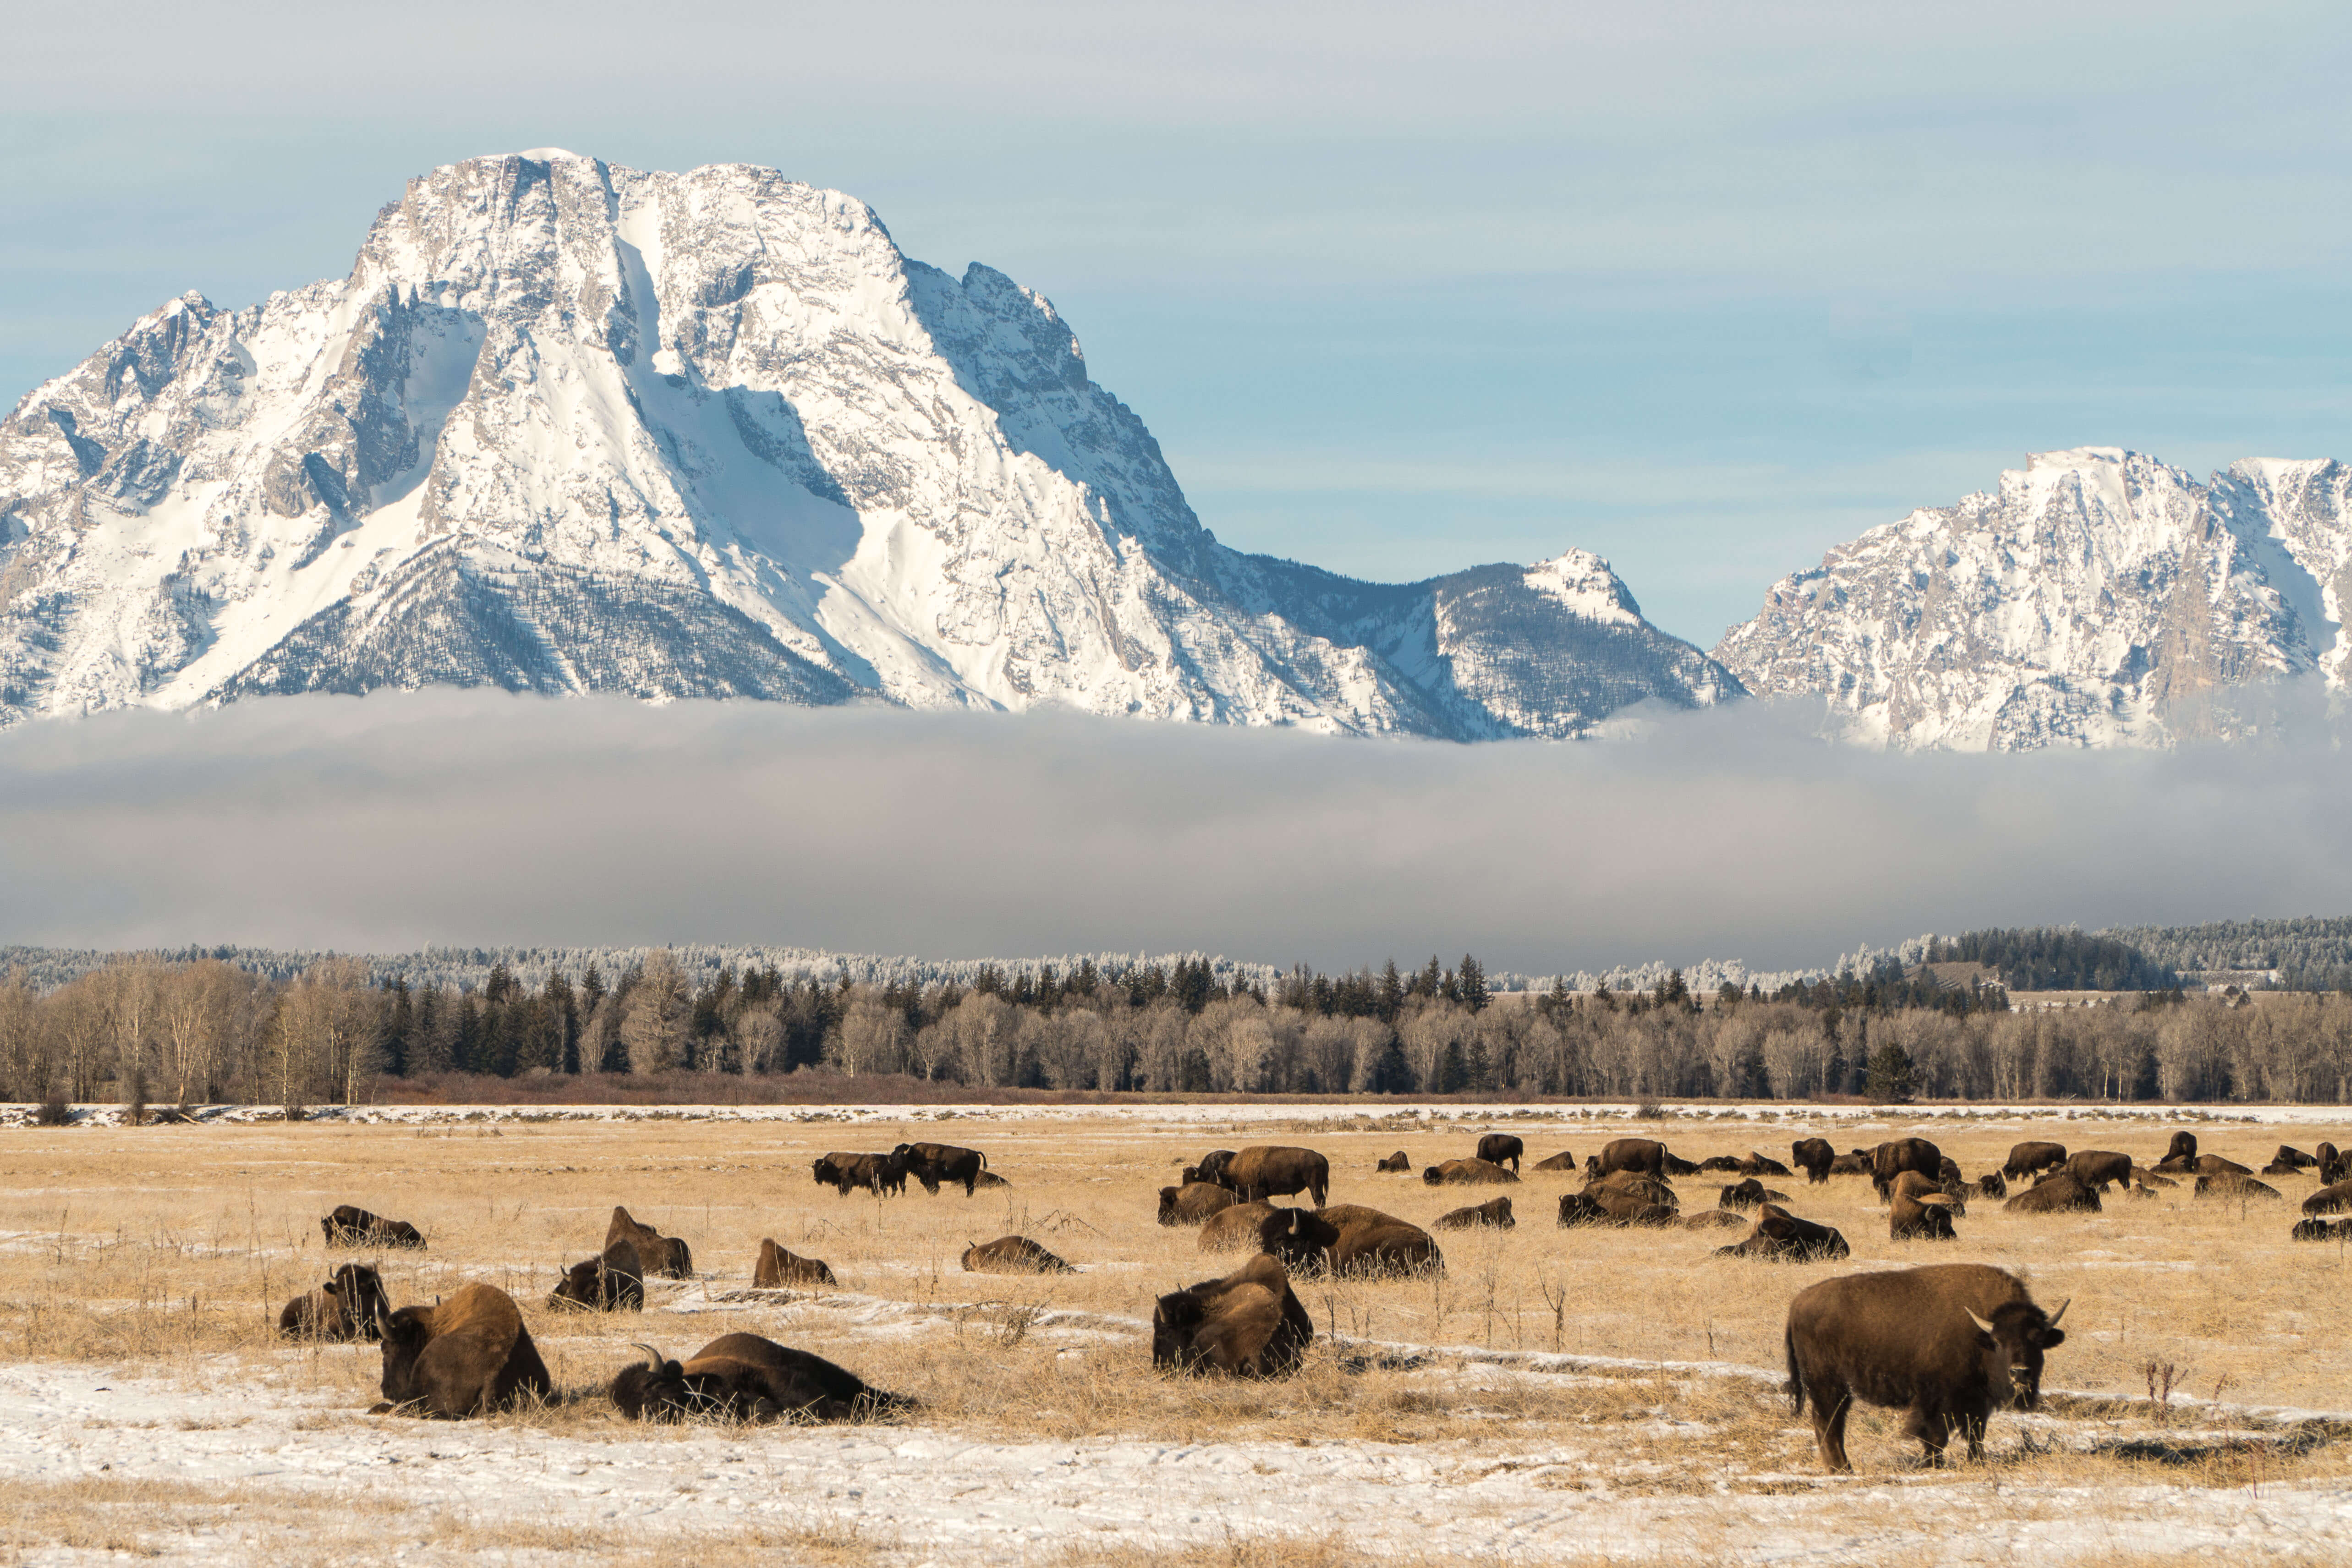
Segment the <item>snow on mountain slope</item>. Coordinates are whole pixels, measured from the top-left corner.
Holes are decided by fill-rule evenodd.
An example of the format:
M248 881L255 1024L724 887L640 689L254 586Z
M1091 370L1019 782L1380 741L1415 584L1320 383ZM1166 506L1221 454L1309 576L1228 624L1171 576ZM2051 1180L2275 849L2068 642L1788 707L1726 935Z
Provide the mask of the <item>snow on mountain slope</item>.
M380 213L350 273L233 312L184 295L23 402L0 428L0 721L139 703L172 707L275 693L486 683L515 689L1017 709L1049 702L1104 714L1451 736L1576 735L1628 701L1705 704L1740 695L1738 683L1696 649L1651 628L1603 561L1578 551L1533 569L1491 567L1414 585L1371 585L1224 548L1199 523L1143 423L1089 378L1076 341L1045 300L976 263L960 279L905 258L862 203L742 164L657 174L549 150L438 168Z
M2241 462L2204 485L2153 458L2113 447L2038 454L2023 470L2003 472L1998 489L1873 530L1773 586L1759 616L1728 631L1714 653L1758 696L1819 695L1861 735L1906 747L2011 750L2054 746L2158 744L2193 736L2231 737L2259 727L2259 686L2316 673L2338 694L2347 676L2343 606L2352 599L2352 479L2336 463Z

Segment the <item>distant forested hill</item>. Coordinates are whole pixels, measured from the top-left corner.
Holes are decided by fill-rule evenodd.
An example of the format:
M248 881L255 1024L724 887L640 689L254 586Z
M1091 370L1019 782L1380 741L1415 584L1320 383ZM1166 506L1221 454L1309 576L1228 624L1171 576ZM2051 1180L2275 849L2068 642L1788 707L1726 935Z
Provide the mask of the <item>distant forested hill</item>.
M2301 917L2285 919L2220 921L2177 927L2116 928L2099 934L2133 945L2154 961L2181 971L2235 970L2278 970L2282 986L2293 989L2352 989L2352 917Z
M1930 952L1929 962L1962 961L1982 963L1997 970L2010 991L2089 990L2111 991L2169 989L2179 983L2175 970L2113 934L2088 935L2071 928L1988 929L1937 941Z

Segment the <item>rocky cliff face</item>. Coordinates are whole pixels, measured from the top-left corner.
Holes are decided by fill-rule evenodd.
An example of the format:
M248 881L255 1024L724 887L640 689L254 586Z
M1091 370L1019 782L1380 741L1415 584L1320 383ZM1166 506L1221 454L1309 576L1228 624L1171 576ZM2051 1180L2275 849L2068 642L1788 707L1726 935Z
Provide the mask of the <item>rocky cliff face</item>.
M1815 696L1858 735L1903 746L2004 750L2113 744L2160 744L2194 736L2230 738L2261 728L2273 700L2301 679L2341 692L2347 674L2344 609L2352 594L2352 476L2336 463L2242 462L2202 483L2150 458L2109 447L2037 455L1987 492L1873 530L1773 586L1759 616L1728 631L1714 654L1759 696Z
M957 279L905 258L863 204L746 165L648 174L553 151L469 161L419 178L377 217L350 275L229 311L186 295L24 401L0 428L0 721L132 704L171 707L278 693L484 683L523 690L1019 709L1049 702L1104 714L1454 737L1574 736L1629 701L1707 704L1740 694L1720 665L1650 626L1602 560L1578 551L1533 568L1494 566L1412 585L1373 585L1223 547L1198 521L1142 421L1089 378L1077 342L1046 300L982 265Z

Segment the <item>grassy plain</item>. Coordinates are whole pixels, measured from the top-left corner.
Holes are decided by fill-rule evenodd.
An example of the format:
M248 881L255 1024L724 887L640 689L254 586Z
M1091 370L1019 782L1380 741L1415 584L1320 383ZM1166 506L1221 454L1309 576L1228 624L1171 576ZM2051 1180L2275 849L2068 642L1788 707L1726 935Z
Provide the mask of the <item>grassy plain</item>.
M1147 1340L1152 1298L1240 1261L1156 1223L1156 1190L1210 1147L1306 1142L1326 1152L1335 1171L1331 1201L1372 1205L1422 1224L1492 1191L1373 1173L1378 1158L1404 1147L1417 1172L1494 1129L1519 1131L1530 1163L1564 1147L1581 1157L1612 1136L1656 1135L1690 1159L1754 1148L1786 1161L1790 1140L1820 1130L1842 1149L1913 1131L1934 1138L1972 1177L2027 1136L2155 1159L2170 1125L2147 1120L1585 1120L1552 1108L1431 1120L1181 1117L1161 1109L798 1122L682 1118L406 1126L294 1123L0 1131L0 1371L80 1365L184 1387L231 1390L216 1411L156 1422L232 1426L257 1400L298 1409L297 1433L350 1430L376 1393L373 1346L289 1345L275 1331L277 1310L350 1255L322 1250L319 1215L351 1202L418 1224L432 1240L424 1253L362 1254L379 1262L394 1301L427 1300L473 1280L502 1285L520 1301L563 1396L549 1407L469 1425L568 1455L583 1445L691 1445L691 1432L633 1427L596 1395L638 1341L679 1354L740 1329L817 1351L916 1398L921 1414L866 1436L887 1447L902 1429L999 1450L1140 1445L1256 1455L1344 1447L1353 1455L1440 1458L1458 1482L1463 1518L1478 1518L1483 1488L1517 1479L1583 1509L1589 1527L1536 1533L1507 1529L1497 1513L1498 1562L1776 1555L1755 1519L1816 1522L1832 1534L1880 1517L1895 1534L1862 1533L1853 1560L1871 1560L1937 1491L1980 1526L1988 1545L2042 1542L2082 1562L2160 1561L2194 1533L2160 1532L2156 1549L2130 1532L2081 1535L2083 1495L2147 1498L2151 1519L2210 1494L2347 1494L2343 1421L2298 1421L2270 1407L2338 1413L2352 1407L2352 1258L2286 1234L2311 1178L2277 1179L2278 1203L2197 1201L2186 1183L2149 1203L2113 1196L2099 1215L2017 1217L1979 1202L1953 1244L1894 1243L1865 1180L1769 1180L1805 1216L1841 1227L1854 1249L1846 1265L1773 1266L1710 1256L1740 1232L1559 1230L1557 1198L1577 1184L1529 1171L1512 1197L1520 1224L1507 1231L1445 1233L1442 1277L1384 1282L1299 1280L1325 1334L1304 1373L1269 1385L1166 1379L1153 1373ZM1895 1415L1864 1411L1851 1442L1861 1479L1821 1476L1805 1424L1779 1394L1781 1325L1789 1296L1811 1280L1849 1270L1958 1259L1994 1262L2027 1276L2043 1305L2071 1301L2043 1415L1995 1423L1993 1466L1921 1471ZM560 1510L438 1506L411 1488L395 1497L306 1479L299 1488L242 1479L245 1518L276 1521L331 1559L369 1560L394 1538L420 1553L553 1561L598 1529ZM153 1472L78 1474L68 1460L14 1468L0 1456L0 1551L183 1554L223 1507L219 1486ZM1353 1511L1360 1486L1279 1528L1234 1516L1162 1529L1045 1529L1025 1560L1181 1565L1340 1562L1363 1551L1409 1563L1416 1534ZM698 1561L922 1562L946 1549L904 1518L838 1500L802 1516L738 1523L702 1538ZM691 1243L700 1279L652 1284L644 1314L606 1317L550 1312L543 1302L562 1267L594 1253L614 1204ZM811 1183L809 1162L829 1149L881 1150L917 1138L971 1143L1013 1184L966 1196L841 1197ZM962 1274L958 1256L970 1242L1017 1231L1045 1243L1082 1271L1034 1279ZM2205 1148L2259 1168L2281 1141L2352 1142L2352 1126L2195 1124ZM826 1260L838 1289L752 1292L751 1264L763 1236ZM2241 1537L2238 1562L2297 1559L2287 1542ZM1726 1177L1682 1177L1685 1212L1709 1207ZM1613 1509L1653 1521L1624 1539L1592 1523ZM681 1448L683 1490L706 1455Z

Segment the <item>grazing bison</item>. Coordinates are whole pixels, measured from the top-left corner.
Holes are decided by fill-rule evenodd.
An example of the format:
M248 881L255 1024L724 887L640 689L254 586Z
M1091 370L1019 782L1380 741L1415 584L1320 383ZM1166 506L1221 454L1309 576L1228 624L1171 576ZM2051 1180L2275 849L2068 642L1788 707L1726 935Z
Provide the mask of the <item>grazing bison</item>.
M1776 1205L1767 1204L1759 1209L1753 1228L1740 1243L1716 1249L1715 1256L1801 1262L1849 1257L1850 1247L1839 1230L1798 1217Z
M1515 1226L1516 1223L1509 1196L1497 1196L1486 1204L1452 1210L1433 1222L1433 1229L1464 1229L1486 1226L1507 1228Z
M787 1417L825 1421L888 1414L912 1407L913 1400L870 1387L851 1373L824 1359L752 1334L730 1333L710 1342L685 1363L666 1359L647 1346L648 1362L625 1368L611 1382L610 1397L622 1414L633 1419L678 1420L695 1416L763 1422Z
M634 1245L625 1238L613 1240L598 1257L588 1258L568 1268L548 1300L551 1309L569 1308L600 1311L643 1310L644 1294L641 1260Z
M2302 1212L2310 1215L2319 1215L2352 1210L2352 1180L2320 1188L2302 1202Z
M943 1184L962 1184L969 1199L986 1172L986 1156L980 1151L933 1142L901 1143L893 1150L892 1157L899 1161L906 1173L914 1175L929 1194L936 1196Z
M2194 1196L2199 1198L2249 1199L2279 1199L2284 1196L2278 1190L2249 1174L2231 1173L2218 1173L2211 1174L2200 1174L2195 1181Z
M1882 1202L1887 1199L1895 1178L1905 1171L1915 1171L1939 1183L1944 1157L1937 1145L1923 1138L1908 1137L1881 1143L1873 1151L1872 1173L1874 1188Z
M2002 1171L1988 1171L1973 1186L1973 1194L1989 1199L2000 1199L2007 1196L2007 1184Z
M1791 1146L1793 1165L1806 1173L1810 1184L1820 1184L1827 1182L1837 1155L1835 1149L1827 1140L1816 1137L1794 1141Z
M1620 1171L1631 1171L1662 1176L1666 1173L1667 1151L1663 1143L1654 1140L1636 1138L1620 1138L1606 1144L1597 1158L1597 1165L1591 1173L1598 1176L1605 1176ZM1696 1166L1690 1166L1691 1173L1696 1173Z
M2129 1154L2105 1151L2084 1151L2074 1154L2066 1163L2066 1168L2080 1181L2089 1186L2103 1189L2111 1183L2121 1182L2127 1187L2132 1182L2134 1169Z
M383 1357L381 1385L385 1403L374 1411L415 1414L436 1418L459 1419L507 1407L522 1397L547 1397L552 1383L511 1297L497 1288L479 1283L465 1286L434 1307L414 1306L390 1312L380 1300L375 1311Z
M1247 1201L1307 1193L1318 1208L1323 1205L1328 1190L1328 1162L1322 1154L1304 1148L1260 1145L1247 1147L1237 1152L1224 1168L1222 1181Z
M902 1194L910 1168L907 1158L898 1153L861 1153L829 1152L812 1163L814 1184L834 1186L838 1195L845 1197L856 1187L873 1191L877 1197L896 1194Z
M968 1247L961 1259L965 1272L1029 1273L1076 1273L1075 1268L1038 1244L1024 1237L1014 1235Z
M2032 1302L2023 1284L2007 1272L1976 1263L1842 1277L1808 1287L1791 1300L1784 1333L1790 1394L1800 1415L1810 1397L1820 1455L1830 1471L1851 1470L1843 1439L1847 1416L1854 1400L1906 1411L1906 1435L1918 1439L1929 1462L1939 1462L1955 1430L1965 1439L1970 1458L1981 1458L1985 1426L1992 1410L2012 1403L2032 1410L2038 1403L2044 1352L2063 1342L2064 1305L2050 1315Z
M762 1239L756 1259L752 1283L755 1289L774 1289L793 1286L833 1286L838 1283L833 1270L821 1259L798 1256L771 1239Z
M2323 1186L2333 1185L2352 1176L2352 1160L2346 1159L2332 1142L2323 1142L2316 1146L2315 1153L2318 1180Z
M1451 1160L1424 1169L1422 1179L1428 1185L1454 1184L1490 1184L1517 1183L1520 1178L1509 1170L1482 1159Z
M1199 1373L1211 1372L1246 1377L1281 1376L1296 1371L1313 1339L1312 1320L1295 1296L1282 1262L1263 1252L1222 1279L1203 1281L1160 1298L1154 1312L1152 1358L1157 1368Z
M2352 1219L2331 1221L2316 1218L2305 1218L2295 1223L2291 1231L2292 1239L2299 1241L2352 1240Z
M1202 1224L1219 1213L1241 1202L1232 1189L1213 1184L1192 1183L1180 1187L1169 1186L1160 1188L1158 1224L1167 1226Z
M609 1223L605 1244L608 1248L616 1241L626 1240L635 1247L642 1268L646 1275L681 1279L694 1277L689 1246L681 1238L665 1237L653 1227L635 1221L625 1207L616 1205Z
M1385 1173L1410 1173L1412 1167L1406 1152L1401 1150L1378 1162L1375 1172Z
M1231 1162L1236 1158L1236 1152L1229 1150L1217 1150L1205 1156L1197 1165L1185 1168L1181 1178L1183 1183L1204 1182L1217 1184L1233 1185L1226 1173Z
M1786 1203L1788 1194L1765 1187L1761 1182L1751 1176L1737 1184L1723 1187L1718 1197L1718 1206L1728 1209L1757 1207L1766 1203Z
M1897 1177L1890 1194L1890 1236L1892 1239L1954 1239L1954 1201L1938 1185L1915 1172L1906 1172Z
M369 1247L423 1248L426 1241L417 1227L408 1222L383 1218L354 1205L340 1205L320 1220L326 1247Z
M2061 1169L2032 1186L2009 1198L2004 1205L2005 1213L2042 1214L2082 1211L2099 1212L2103 1206L2098 1190L2083 1183L2070 1170Z
M2069 1157L2064 1144L2053 1142L2032 1141L2014 1144L2001 1168L2001 1174L2008 1179L2021 1179L2065 1164Z
M1203 1226L1197 1244L1201 1251L1216 1251L1259 1247L1259 1232L1265 1220L1276 1212L1275 1205L1261 1201L1248 1204L1238 1204L1217 1214Z
M290 1300L282 1310L278 1325L281 1333L295 1337L342 1342L378 1337L378 1306L389 1306L377 1269L368 1265L348 1264L339 1267L320 1288Z
M1533 1169L1538 1172L1561 1172L1575 1173L1580 1167L1571 1152L1565 1150L1537 1163Z
M2195 1134L2180 1130L2171 1134L2166 1155L2154 1167L2157 1171L2170 1173L2190 1173L2198 1158L2198 1140Z
M1507 1163L1515 1173L1518 1172L1524 1152L1524 1142L1518 1136L1505 1133L1490 1133L1481 1136L1476 1146L1475 1158L1496 1164Z

